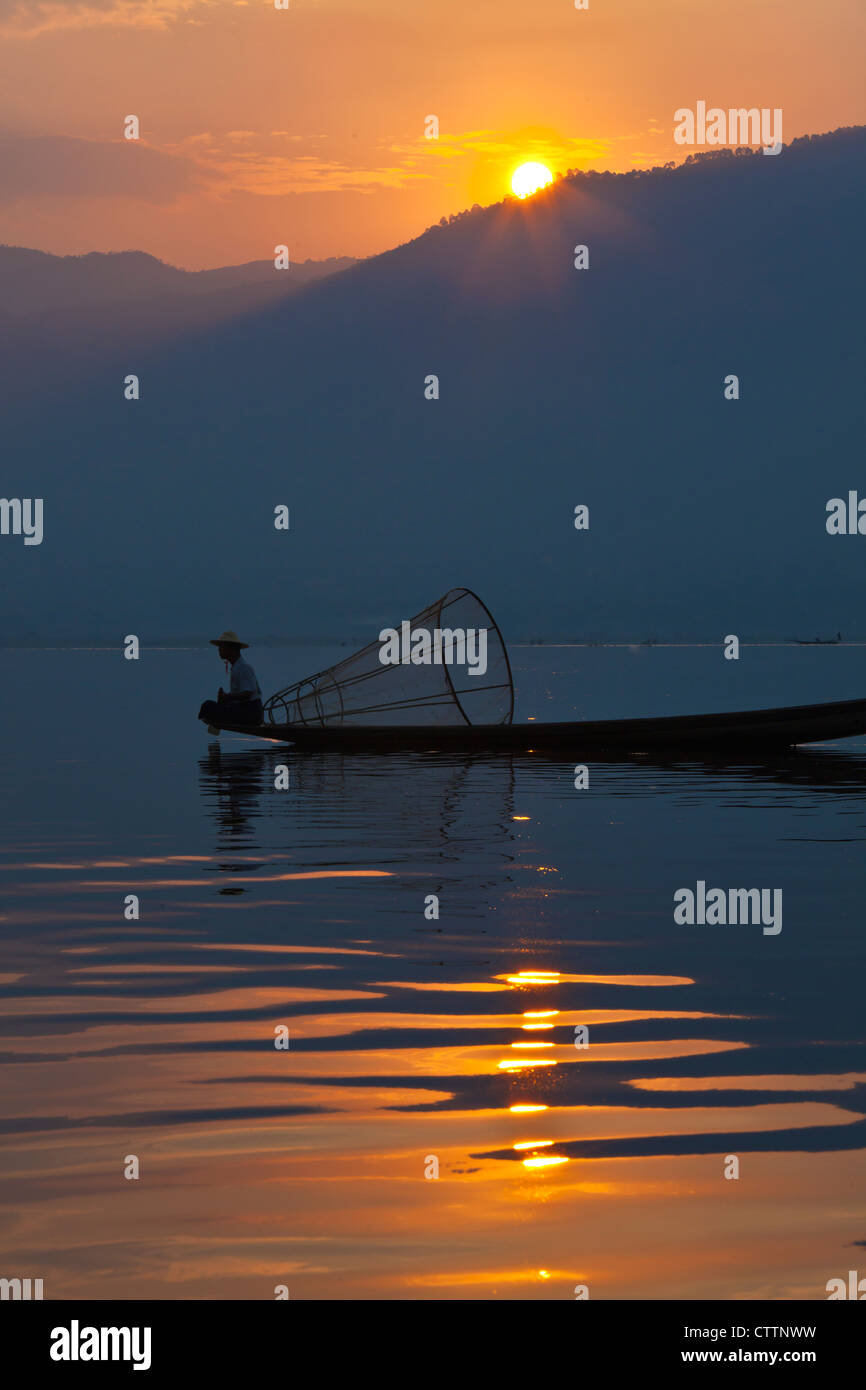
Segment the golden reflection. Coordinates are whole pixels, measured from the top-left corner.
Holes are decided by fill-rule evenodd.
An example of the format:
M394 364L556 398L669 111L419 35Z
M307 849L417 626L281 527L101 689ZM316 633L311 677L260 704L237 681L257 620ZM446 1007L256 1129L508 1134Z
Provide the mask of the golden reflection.
M704 1078L647 1078L628 1081L629 1085L641 1090L663 1092L679 1092L725 1090L790 1091L833 1091L851 1089L866 1082L866 1073L855 1073L808 1075L764 1074L746 1076L720 1076Z
M528 1018L539 1018L552 1017L559 1014L561 1010L554 1009L550 1010L524 1011L523 1017Z
M137 864L151 864L164 865L176 863L212 862L212 855L172 855L155 857L132 857L127 859L47 862L35 861L22 864L5 864L0 867L6 870L24 868L31 870L61 871L106 868L128 868Z
M555 1044L549 1041L517 1041L510 1044L511 1048L536 1049L553 1047Z
M528 1141L522 1141L514 1144L513 1147L516 1151L546 1147L551 1147L555 1141L551 1139L546 1140Z
M505 988L505 980L500 983L485 981L472 981L468 982L458 981L432 981L424 980L415 982L387 980L373 983L389 988L413 990L425 993L441 992L446 993L483 993L502 992Z
M530 970L514 975L496 975L493 979L512 984L539 983L604 984L645 988L650 987L668 987L692 985L696 982L692 978L672 975L632 975L626 974L604 975L578 973L545 972L538 970Z
M387 958L393 954L376 949L367 950L356 947L340 947L317 944L277 944L258 941L254 943L244 942L195 943L197 951L242 952L258 954L265 953L354 956L379 956ZM75 948L78 953L89 948Z
M545 1104L514 1104L509 1107L510 1113L531 1113L549 1110L549 1106Z
M540 1168L566 1164L569 1160L567 1156L549 1155L551 1156L543 1156L527 1158L522 1160L523 1167L531 1168Z
M512 1060L506 1059L497 1064L500 1069L512 1071L533 1067L558 1065L554 1059L540 1059L534 1060L530 1059Z
M390 871L374 869L328 869L291 872L269 875L257 875L249 881L257 884L344 878L376 878L393 877ZM200 888L206 885L203 879L148 879L144 881L148 888L162 887L167 888L192 887ZM76 886L93 889L114 889L129 887L126 880L79 880ZM67 884L58 884L57 888L64 890L70 886Z

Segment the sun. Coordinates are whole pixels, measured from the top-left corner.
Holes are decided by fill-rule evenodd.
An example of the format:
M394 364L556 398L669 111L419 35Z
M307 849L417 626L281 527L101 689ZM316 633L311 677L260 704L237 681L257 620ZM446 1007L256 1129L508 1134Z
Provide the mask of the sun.
M529 196L548 184L552 182L553 177L550 170L542 164L537 162L527 162L518 167L513 174L511 183L512 191L517 197L522 198Z

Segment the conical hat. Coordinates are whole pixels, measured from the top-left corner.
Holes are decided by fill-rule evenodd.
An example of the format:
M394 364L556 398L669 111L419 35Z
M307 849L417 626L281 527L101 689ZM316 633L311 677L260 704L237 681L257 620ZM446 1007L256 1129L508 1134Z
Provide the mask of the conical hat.
M237 634L234 630L225 630L217 639L210 639L210 644L218 646L222 644L230 645L239 648L247 648L249 644L240 640Z

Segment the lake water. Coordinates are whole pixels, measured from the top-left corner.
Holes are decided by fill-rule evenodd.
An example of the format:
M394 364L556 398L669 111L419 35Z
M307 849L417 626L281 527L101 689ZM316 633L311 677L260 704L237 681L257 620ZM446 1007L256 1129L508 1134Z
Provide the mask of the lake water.
M7 729L0 765L4 787L0 975L0 1265L0 1275L44 1278L46 1298L270 1299L285 1284L292 1299L569 1299L585 1283L592 1298L825 1298L826 1280L865 1267L863 923L866 739L755 764L591 762L588 790L575 790L573 760L420 755L299 755L243 737L209 738L194 713L224 676L211 650L145 650L137 663L105 650L0 651ZM716 648L513 648L519 719L639 716L862 697L866 648L744 648L737 663ZM676 925L673 894L701 879L710 887L783 889L783 927ZM251 653L266 692L321 667L347 650L273 648ZM124 899L139 898L139 920L125 920ZM288 790L273 785L279 764L289 767ZM429 895L439 898L438 921L424 915ZM574 1046L578 1026L588 1027L588 1048ZM141 1176L124 1177L134 1154Z

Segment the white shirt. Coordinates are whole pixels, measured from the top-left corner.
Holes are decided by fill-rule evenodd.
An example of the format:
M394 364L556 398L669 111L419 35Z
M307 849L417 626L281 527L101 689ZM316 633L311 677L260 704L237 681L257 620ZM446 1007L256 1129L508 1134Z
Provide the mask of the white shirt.
M253 667L240 655L231 667L230 693L235 695L247 692L259 698L262 696Z

